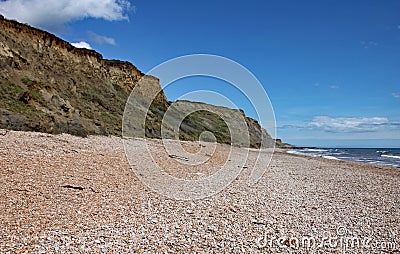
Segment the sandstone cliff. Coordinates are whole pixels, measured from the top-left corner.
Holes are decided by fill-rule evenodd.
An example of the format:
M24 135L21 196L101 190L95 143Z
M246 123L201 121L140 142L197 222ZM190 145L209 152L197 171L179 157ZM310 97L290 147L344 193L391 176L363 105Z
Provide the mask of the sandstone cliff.
M125 104L130 92L140 78L147 78L148 89L160 89L159 80L153 77L145 77L135 66L128 62L104 59L102 55L92 50L75 48L67 42L47 32L13 21L8 20L0 15L0 128L19 130L28 130L52 133L67 133L83 136L90 134L113 135L121 136L121 125ZM193 116L187 117L181 127L180 139L196 139L201 131L207 130L212 131L218 129L216 137L219 142L230 143L229 132L221 124L221 119L215 116L208 116L200 111ZM146 121L146 136L151 137L160 137L160 132L162 117L170 104L161 90L152 105ZM251 146L256 147L260 145L261 136L269 136L254 119L245 118L250 130ZM228 112L233 110L223 108Z

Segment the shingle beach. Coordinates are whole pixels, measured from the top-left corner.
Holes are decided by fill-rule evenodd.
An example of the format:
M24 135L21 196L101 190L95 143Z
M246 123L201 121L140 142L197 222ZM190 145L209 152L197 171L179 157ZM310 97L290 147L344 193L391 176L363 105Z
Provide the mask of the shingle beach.
M122 138L115 137L93 136L82 138L64 134L58 135L0 130L0 253L118 253L123 252L174 253L255 253L342 253L346 251L352 253L395 252L400 250L400 169L288 154L281 150L275 151L272 161L257 184L250 186L245 184L244 175L254 160L251 149L248 161L241 174L225 189L213 196L198 200L179 201L159 195L141 182L131 167L126 157ZM207 164L200 166L196 172L183 172L178 164L164 163L165 171L171 174L201 176L203 170L213 173L213 169L225 163L225 152L231 148L225 145L219 145ZM148 140L148 147L162 158L163 148L160 140ZM186 142L187 151L196 150L199 144ZM144 159L135 167L139 168L149 162ZM315 245L310 244L311 238L315 240Z

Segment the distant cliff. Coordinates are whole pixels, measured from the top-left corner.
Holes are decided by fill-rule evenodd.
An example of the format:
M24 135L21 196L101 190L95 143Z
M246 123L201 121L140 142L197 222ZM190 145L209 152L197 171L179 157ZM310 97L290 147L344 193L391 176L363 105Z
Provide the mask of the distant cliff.
M121 123L126 101L131 91L142 77L147 79L148 89L159 90L160 86L157 78L145 76L135 66L128 62L104 59L102 55L92 50L76 48L67 42L47 32L13 21L8 20L0 15L0 128L19 130L28 130L52 133L68 133L81 136L85 136L89 134L112 135L121 135ZM220 118L200 111L186 118L180 129L180 138L187 140L196 139L201 131L207 130L217 132L217 142L230 143L229 132L223 125ZM153 103L146 121L146 136L151 137L160 137L160 128L163 115L170 104L161 90ZM246 118L250 133L252 147L259 147L262 136L270 138L255 119ZM238 112L225 108L220 109L229 112Z

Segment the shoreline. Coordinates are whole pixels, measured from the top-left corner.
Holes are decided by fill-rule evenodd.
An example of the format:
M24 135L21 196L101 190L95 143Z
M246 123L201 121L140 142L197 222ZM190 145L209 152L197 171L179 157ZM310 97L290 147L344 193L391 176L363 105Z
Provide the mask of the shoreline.
M390 166L375 164L373 164L365 162L360 162L348 160L338 159L332 159L324 157L320 157L308 155L299 154L291 153L286 153L288 152L284 150L286 149L278 150L275 149L275 152L280 153L286 154L290 156L298 157L309 158L317 160L321 160L331 162L335 162L347 163L351 166L352 165L356 167L369 166L379 169L392 170L399 170L400 168L394 166Z
M374 165L378 167L388 167L394 169L400 169L400 165L388 165L383 164L384 162L379 161L375 161L375 163L371 162L363 161L359 161L351 160L350 156L349 159L344 159L339 157L328 155L319 155L307 154L299 152L298 153L296 149L285 148L283 149L279 148L275 148L278 149L282 152L292 155L299 156L303 156L315 158L322 158L331 160L335 160L349 162L365 164L370 165ZM383 149L381 148L318 148L318 150L322 149L323 150L330 149L353 150L364 149L368 150ZM388 150L390 150L389 147Z
M214 195L200 200L178 201L157 194L142 183L128 163L121 138L100 136L77 137L66 134L54 135L43 133L10 131L0 137L0 183L3 187L0 192L0 252L88 252L182 251L247 252L257 253L296 251L303 254L312 251L343 253L344 245L333 248L313 246L307 249L302 246L295 250L287 241L280 245L271 239L282 237L314 237L318 243L323 239L323 232L334 236L363 238L373 233L373 241L400 244L400 238L392 232L400 232L400 170L363 163L340 161L288 154L277 148L266 171L256 185L249 186L246 181L250 168L254 165L257 153L250 150L248 161L238 177L226 188ZM195 177L225 163L229 146L220 145L216 148L214 156L193 171L187 170L179 163L160 159L161 164L171 175ZM148 140L148 148L159 158L163 157L162 144L156 140ZM185 149L196 152L200 144L187 142ZM350 250L369 252L371 247L359 246ZM138 149L139 169L149 161L141 160ZM262 243L265 238L271 240L272 246ZM345 228L345 234L337 235L338 230ZM395 250L400 250L399 244Z

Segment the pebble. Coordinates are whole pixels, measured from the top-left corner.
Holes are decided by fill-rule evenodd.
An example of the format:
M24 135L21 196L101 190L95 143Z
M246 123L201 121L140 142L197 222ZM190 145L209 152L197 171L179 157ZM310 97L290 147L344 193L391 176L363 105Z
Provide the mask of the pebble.
M2 186L0 193L1 212L0 217L0 253L39 253L43 252L78 253L137 253L209 253L274 253L284 251L280 249L258 248L256 242L260 237L303 236L321 237L324 232L335 234L340 226L345 226L347 234L372 235L376 241L400 242L399 236L389 232L400 232L400 218L398 197L400 197L400 171L389 168L380 169L372 165L293 156L280 151L276 152L266 174L253 186L248 186L245 180L256 160L255 152L251 151L239 181L235 181L223 191L206 199L190 201L175 201L156 194L139 180L127 162L121 137L95 137L81 138L68 135L42 135L38 133L8 131L0 140L0 182ZM224 155L229 153L229 146L220 146L207 162L206 170L225 162ZM149 140L148 147L162 159L163 148L157 140ZM177 176L186 172L174 165L165 169ZM80 190L62 188L63 185L80 186L85 188ZM306 249L300 249L297 253L307 253ZM187 142L187 146L199 144ZM323 253L330 250L319 250Z

